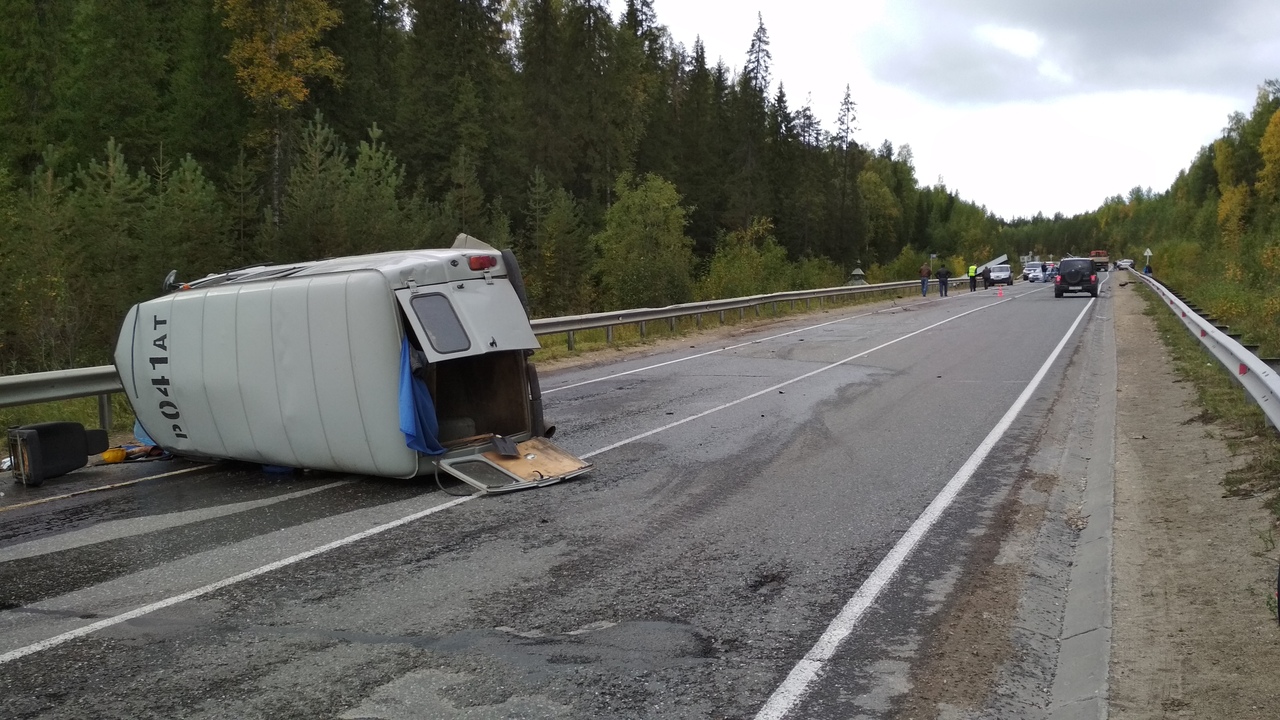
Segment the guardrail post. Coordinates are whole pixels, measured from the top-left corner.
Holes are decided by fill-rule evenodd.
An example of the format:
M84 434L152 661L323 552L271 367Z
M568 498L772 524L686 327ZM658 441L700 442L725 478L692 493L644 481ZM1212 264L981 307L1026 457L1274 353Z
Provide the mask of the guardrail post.
M805 306L806 310L810 309L810 300L809 298L805 298Z
M646 337L646 333L647 327L646 321L639 321L639 329L641 337L644 338Z
M824 305L824 299L821 297L819 297L819 305L820 309L823 309Z
M668 319L669 330L674 334L676 327L676 320L675 316Z
M695 315L695 323L697 328L701 330L702 322L702 315L703 314L699 313Z
M743 308L739 308L739 319L742 320L745 318L745 309Z
M760 305L755 305L753 306L755 313L756 317L760 317L761 313Z
M719 314L719 321L721 325L725 325L725 318L724 311L720 311Z
M575 350L575 332L571 330L567 332L567 347L569 351Z
M795 311L795 300L791 300L790 303L790 307L791 311Z
M111 396L108 394L102 394L98 396L99 428L110 431L113 420L112 413Z
M778 304L775 300L772 304L772 307L773 315L776 316L778 315Z
M610 326L606 326L606 344L612 344L614 337L614 329L612 325L608 325Z

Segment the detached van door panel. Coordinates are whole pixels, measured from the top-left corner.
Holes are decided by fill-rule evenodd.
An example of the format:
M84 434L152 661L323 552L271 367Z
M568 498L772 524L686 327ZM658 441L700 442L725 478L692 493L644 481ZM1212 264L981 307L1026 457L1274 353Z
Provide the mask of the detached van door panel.
M440 468L451 475L485 492L494 493L548 485L586 473L592 468L592 464L575 457L556 446L547 438L536 437L516 445L518 457L503 456L490 443L489 448L476 454L440 461Z

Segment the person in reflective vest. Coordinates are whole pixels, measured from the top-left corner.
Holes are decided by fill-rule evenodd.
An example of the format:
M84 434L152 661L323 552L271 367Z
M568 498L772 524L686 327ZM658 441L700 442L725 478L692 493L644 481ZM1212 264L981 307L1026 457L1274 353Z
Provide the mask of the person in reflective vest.
M976 291L977 287L977 265L970 265L969 267L968 274L971 292Z

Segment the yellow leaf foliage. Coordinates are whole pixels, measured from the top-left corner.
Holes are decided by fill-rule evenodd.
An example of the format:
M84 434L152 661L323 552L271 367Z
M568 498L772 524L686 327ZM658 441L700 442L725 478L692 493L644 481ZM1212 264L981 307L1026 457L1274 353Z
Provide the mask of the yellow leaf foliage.
M1245 231L1249 200L1249 189L1245 184L1225 186L1218 204L1218 223L1221 233L1224 248L1229 250L1238 249L1242 237Z
M235 68L237 81L248 98L261 108L290 112L308 97L308 80L325 78L338 83L342 62L330 49L318 44L323 33L339 24L342 16L324 0L217 0L226 15L224 24L234 35L227 58Z
M1274 200L1280 190L1280 112L1273 114L1263 135L1260 142L1260 153L1265 165L1259 174L1256 187L1259 196L1268 200Z
M1260 254L1260 264L1268 271L1275 274L1280 278L1280 244L1270 244L1263 249Z

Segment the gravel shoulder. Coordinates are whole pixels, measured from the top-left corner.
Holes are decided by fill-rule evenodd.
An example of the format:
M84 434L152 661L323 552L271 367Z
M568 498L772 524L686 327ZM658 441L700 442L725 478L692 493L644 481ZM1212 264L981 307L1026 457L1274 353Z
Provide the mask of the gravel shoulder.
M1258 498L1224 498L1222 478L1248 458L1231 453L1222 428L1200 422L1194 388L1177 376L1151 318L1143 314L1145 303L1131 285L1114 288L1118 372L1113 577L1113 642L1110 672L1110 717L1122 720L1145 718L1275 718L1280 707L1280 688L1275 669L1280 666L1280 629L1267 605L1275 590L1277 556L1273 520Z

